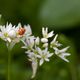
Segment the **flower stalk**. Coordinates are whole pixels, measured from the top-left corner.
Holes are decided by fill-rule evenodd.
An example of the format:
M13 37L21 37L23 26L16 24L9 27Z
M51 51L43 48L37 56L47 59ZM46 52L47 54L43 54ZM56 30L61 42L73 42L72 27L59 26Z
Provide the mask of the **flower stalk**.
M11 80L11 51L12 50L8 49L8 66L7 70L8 68L7 76L7 80Z

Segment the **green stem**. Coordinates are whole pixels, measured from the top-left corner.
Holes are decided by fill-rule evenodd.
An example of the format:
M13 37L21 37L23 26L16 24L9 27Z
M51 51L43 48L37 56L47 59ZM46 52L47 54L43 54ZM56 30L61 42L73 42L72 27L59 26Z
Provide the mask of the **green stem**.
M8 71L7 76L7 80L11 80L10 78L11 70L10 72L11 66L11 52L12 51L8 50Z
M11 42L10 44L9 42L5 45L7 45L8 51L8 61L7 74L7 80L11 80L11 53L12 49L15 44L16 43Z

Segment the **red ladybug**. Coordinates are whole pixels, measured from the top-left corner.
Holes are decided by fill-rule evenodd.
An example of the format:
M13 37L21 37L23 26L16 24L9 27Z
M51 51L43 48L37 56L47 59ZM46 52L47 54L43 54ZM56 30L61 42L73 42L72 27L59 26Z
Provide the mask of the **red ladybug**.
M19 36L20 35L23 35L24 34L26 30L24 28L20 28L18 31Z

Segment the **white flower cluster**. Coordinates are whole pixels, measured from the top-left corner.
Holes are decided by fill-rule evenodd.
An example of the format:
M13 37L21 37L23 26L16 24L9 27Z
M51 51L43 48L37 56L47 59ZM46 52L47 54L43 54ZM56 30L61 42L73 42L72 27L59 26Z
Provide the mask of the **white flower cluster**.
M8 46L11 50L15 44L19 42L21 42L19 41L27 36L31 35L32 34L31 30L30 25L25 26L27 25L25 25L23 28L22 26L19 22L18 26L12 26L11 22L9 25L7 22L6 26L4 25L0 25L0 38L7 42L7 48Z
M32 33L32 29L31 31L30 25L26 25L28 26L24 25L22 28L22 26L19 22L18 26L12 26L12 24L8 24L7 22L6 26L4 25L2 26L1 24L0 29L0 38L7 42L7 46L11 48L17 43L21 41L23 42L24 46L21 47L26 49L26 52L25 52L29 58L29 61L31 61L33 71L32 78L33 78L35 77L38 66L41 66L45 61L49 62L50 61L50 57L51 57L55 54L65 61L68 62L69 62L68 59L65 58L70 55L70 54L66 52L69 47L63 48L64 49L60 49L58 48L62 46L62 44L60 44L57 40L58 34L56 35L55 36L54 31L52 31L48 33L48 28L42 28L42 38L33 36ZM50 38L53 37L53 39L50 43L49 38ZM50 50L50 48L54 50L52 52L48 50Z

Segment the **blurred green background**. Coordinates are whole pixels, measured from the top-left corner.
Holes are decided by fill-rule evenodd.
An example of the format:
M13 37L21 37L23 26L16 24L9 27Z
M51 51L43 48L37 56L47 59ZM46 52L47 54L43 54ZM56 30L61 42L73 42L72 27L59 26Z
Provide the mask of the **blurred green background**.
M58 38L60 42L64 44L64 47L69 45L71 46L69 50L69 51L71 54L72 55L68 58L70 61L70 63L67 63L62 60L56 56L52 57L50 62L48 63L45 62L42 66L43 67L39 67L38 70L36 77L32 80L80 80L80 0L0 0L0 14L2 14L2 19L0 20L0 24L6 24L6 22L10 22L14 25L16 25L20 22L23 24L30 24L33 31L33 35L34 33L36 36L40 35L41 31L41 29L44 25L45 28L46 26L49 27L49 30L54 30L56 34L57 33L59 34L59 38ZM29 62L27 57L25 53L25 50L21 49L22 43L19 43L14 46L14 47L11 54L11 80L31 80L30 78L32 74L31 63ZM8 51L4 41L3 42L0 38L0 80L7 80L7 65Z

